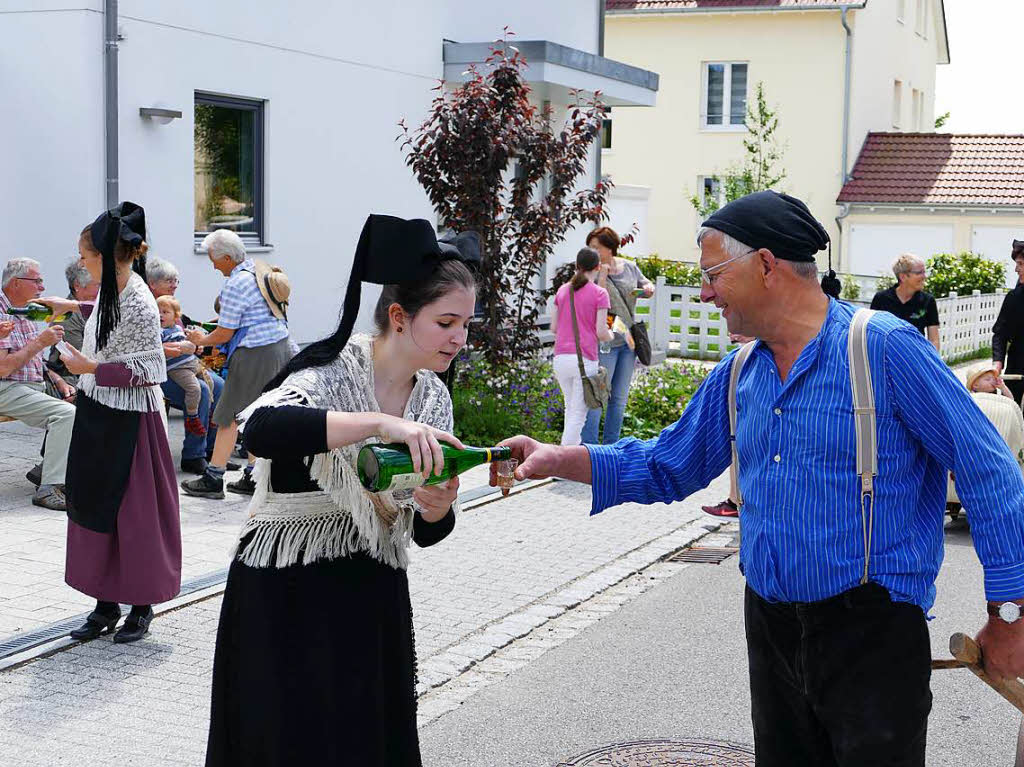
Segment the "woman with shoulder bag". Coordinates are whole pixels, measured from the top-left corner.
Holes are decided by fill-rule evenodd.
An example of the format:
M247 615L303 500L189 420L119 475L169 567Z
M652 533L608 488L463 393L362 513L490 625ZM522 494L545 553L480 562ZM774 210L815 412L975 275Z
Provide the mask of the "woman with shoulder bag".
M599 364L607 370L610 392L605 419L602 443L611 444L619 439L630 385L640 349L647 337L645 327L632 328L638 290L648 299L654 294L654 286L640 271L634 262L618 257L617 252L620 242L619 234L605 225L594 230L587 236L587 246L597 251L601 260L601 272L596 284L614 295L613 313L616 306L624 305L620 317L627 331L614 333L609 349L600 353ZM582 433L583 442L589 444L598 443L601 409L590 409ZM627 342L627 335L634 341L639 334L643 339L635 346Z
M607 315L610 302L608 292L594 283L600 264L600 257L594 249L586 247L579 251L576 260L576 272L572 279L557 290L551 326L556 338L553 364L555 375L563 394L565 410L562 445L580 445L581 433L588 409L584 388L584 377L599 376L598 341L612 341L613 335L607 326Z

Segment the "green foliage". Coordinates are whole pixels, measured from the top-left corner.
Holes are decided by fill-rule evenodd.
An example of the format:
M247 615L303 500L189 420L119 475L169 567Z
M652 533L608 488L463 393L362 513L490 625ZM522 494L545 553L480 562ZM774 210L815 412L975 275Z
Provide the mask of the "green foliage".
M700 270L695 264L660 258L655 253L648 257L636 259L636 263L641 272L645 277L653 282L660 276L664 276L668 285L685 286L700 287Z
M455 434L468 444L482 446L492 445L514 434L525 434L541 441L558 443L563 425L564 407L562 395L550 364L535 357L529 357L511 364L495 366L482 359L469 359L464 356L457 361L456 385L452 388Z
M876 292L881 292L895 286L897 281L894 275L889 275L883 274L878 277L876 281Z
M564 418L564 401L550 363L534 357L499 370L483 359L470 360L464 357L459 360L456 383L452 391L456 436L471 445L493 445L510 436L522 433L544 442L556 443L560 441ZM647 438L657 435L663 428L675 422L707 373L702 367L685 363L664 365L649 370L641 369L636 376L630 391L623 427L623 435Z
M642 369L636 376L631 387L623 422L622 435L645 439L656 436L666 427L678 420L686 406L708 373L703 367L688 363L668 364L647 370Z
M992 350L991 346L984 346L974 351L949 359L945 360L949 366L953 366L972 361L981 359L992 360Z
M1005 284L1005 265L985 258L977 254L967 251L957 254L948 253L938 254L927 260L928 277L924 289L937 298L945 297L954 291L961 295L970 295L974 289L986 293L992 293Z
M936 131L943 128L950 118L952 112L948 111L943 114L937 117L934 122L934 127Z
M778 113L770 108L765 97L763 83L759 82L756 87L754 103L748 105L746 124L748 133L743 142L745 157L740 165L732 167L719 177L724 191L724 202L730 202L751 193L771 189L787 177L785 171L778 167L782 159L783 151L775 134L778 127ZM702 220L716 211L720 206L720 200L702 192L691 197L690 202Z
M861 294L861 288L859 284L852 274L847 273L842 276L842 286L840 298L851 301L859 299Z

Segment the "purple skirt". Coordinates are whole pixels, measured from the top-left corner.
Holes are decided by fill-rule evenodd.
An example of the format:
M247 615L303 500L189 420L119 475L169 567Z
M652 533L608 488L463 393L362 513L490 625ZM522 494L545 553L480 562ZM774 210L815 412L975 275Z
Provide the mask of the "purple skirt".
M161 413L141 413L138 436L127 486L118 509L115 532L107 534L89 530L70 520L68 524L65 581L71 587L98 600L137 605L154 604L167 601L179 593L181 574L181 540L177 480Z

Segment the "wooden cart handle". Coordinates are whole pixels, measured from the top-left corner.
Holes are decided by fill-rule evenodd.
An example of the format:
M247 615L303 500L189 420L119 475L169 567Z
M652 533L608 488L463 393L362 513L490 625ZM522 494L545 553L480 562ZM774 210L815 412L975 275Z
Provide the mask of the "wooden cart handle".
M993 678L985 672L982 663L982 655L981 650L971 637L961 633L951 635L950 642L950 651L954 658L968 668L1019 710L1024 712L1024 684L1018 679Z

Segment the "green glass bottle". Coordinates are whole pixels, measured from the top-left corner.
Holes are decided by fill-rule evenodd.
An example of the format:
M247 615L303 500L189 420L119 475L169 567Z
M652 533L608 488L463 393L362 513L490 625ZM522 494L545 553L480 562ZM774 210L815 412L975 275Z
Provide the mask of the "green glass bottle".
M39 303L31 302L23 307L10 307L7 312L11 315L38 322L47 322L62 321L68 317L67 312L58 316L54 316L50 307Z
M360 481L366 489L372 492L394 491L441 483L469 469L489 462L511 458L511 447L478 448L470 446L462 450L441 442L444 459L444 466L439 476L432 473L427 479L413 469L412 459L407 444L368 444L359 450L357 468Z
M218 328L218 324L215 322L198 322L194 321L193 324L196 327L200 328L207 333L211 333Z

